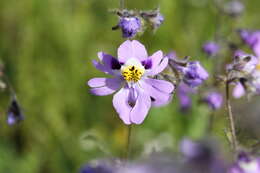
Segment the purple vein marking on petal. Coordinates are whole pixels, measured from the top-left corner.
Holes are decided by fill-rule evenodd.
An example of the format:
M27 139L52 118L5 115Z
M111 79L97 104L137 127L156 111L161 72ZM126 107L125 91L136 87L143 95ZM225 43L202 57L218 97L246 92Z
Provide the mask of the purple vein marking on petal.
M96 69L97 69L107 74L113 75L113 73L111 69L112 68L109 68L105 66L102 64L101 64L95 60L92 61L92 62Z

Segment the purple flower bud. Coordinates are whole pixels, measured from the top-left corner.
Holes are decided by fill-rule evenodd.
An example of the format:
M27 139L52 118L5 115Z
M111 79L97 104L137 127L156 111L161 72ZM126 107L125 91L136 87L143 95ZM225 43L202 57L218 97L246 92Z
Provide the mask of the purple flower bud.
M191 87L196 87L202 84L208 77L209 76L206 70L201 66L199 61L192 61L187 63L186 67L183 67L182 70L183 75L183 79L186 84Z
M121 17L118 25L121 29L122 30L122 34L124 38L130 38L134 37L141 28L141 22L139 18L135 17Z
M256 56L260 57L260 31L252 31L244 30L240 30L239 33L242 40L252 49Z
M238 159L231 167L228 172L229 173L259 173L260 171L260 158L252 158L248 155L244 153L240 154L239 153Z
M158 12L156 16L151 18L150 17L150 21L152 25L153 29L155 29L159 28L162 23L164 22L164 18L161 13Z
M218 44L214 42L210 41L212 42L206 42L203 46L203 48L202 48L204 52L210 56L212 56L216 55L219 51L219 49L220 49Z
M223 98L221 94L217 92L212 92L208 93L206 97L203 98L203 101L208 104L208 106L214 110L216 110L220 108L222 104Z
M24 117L21 111L21 109L15 97L13 97L9 106L7 113L7 122L10 126L11 125L15 124L24 119Z
M244 9L244 6L242 2L237 0L233 0L228 2L224 5L224 12L229 15L233 17L236 17L243 13Z

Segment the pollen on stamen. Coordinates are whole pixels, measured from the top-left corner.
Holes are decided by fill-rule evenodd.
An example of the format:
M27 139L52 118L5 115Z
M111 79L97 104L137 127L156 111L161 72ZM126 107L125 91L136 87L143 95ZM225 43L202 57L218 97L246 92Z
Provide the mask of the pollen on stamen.
M129 66L125 67L122 71L122 75L126 81L131 82L135 82L139 81L144 73L144 69L139 68L135 66Z

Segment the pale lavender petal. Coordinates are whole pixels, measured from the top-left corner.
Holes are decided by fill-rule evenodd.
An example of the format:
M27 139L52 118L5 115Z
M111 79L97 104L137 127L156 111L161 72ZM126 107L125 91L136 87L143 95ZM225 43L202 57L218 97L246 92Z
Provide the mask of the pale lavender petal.
M121 85L122 79L120 78L93 78L88 81L88 85L91 87L98 87L107 86L111 88L116 88Z
M157 67L160 63L163 57L163 55L162 51L159 51L155 52L152 56L148 57L152 60L152 68L153 68Z
M174 88L173 84L167 81L163 80L154 79L150 78L146 78L148 79L144 79L145 82L150 85L165 93L172 93L174 89Z
M130 113L130 121L135 124L141 124L144 120L148 113L151 106L151 99L149 95L145 92L140 89L139 88L136 103Z
M120 119L126 124L131 124L130 119L130 112L132 108L128 103L129 95L129 89L125 88L121 88L113 97L113 105L119 115Z
M243 96L244 94L245 96L245 90L242 84L238 83L234 88L233 91L233 95L235 98L239 98Z
M113 75L114 74L111 69L111 68L108 67L103 65L103 64L100 63L95 60L92 61L92 62L96 69L97 69L107 74Z
M95 95L103 96L104 95L108 95L113 93L120 88L122 83L122 79L118 78L94 78L88 81L88 85L91 87L97 87L95 88L90 89L91 93Z
M171 98L172 94L170 94L163 92L160 90L145 82L146 81L141 81L140 84L141 86L147 94L149 94L152 100L152 106L158 107L161 106L168 104L171 100Z
M160 64L152 69L146 74L149 76L153 76L160 73L167 67L168 63L168 58L164 58Z
M133 58L139 59L141 61L145 60L148 57L147 52L144 46L139 42L135 40L132 41L128 40L121 44L120 47L118 49L118 56L119 62L123 63L127 61L128 59Z

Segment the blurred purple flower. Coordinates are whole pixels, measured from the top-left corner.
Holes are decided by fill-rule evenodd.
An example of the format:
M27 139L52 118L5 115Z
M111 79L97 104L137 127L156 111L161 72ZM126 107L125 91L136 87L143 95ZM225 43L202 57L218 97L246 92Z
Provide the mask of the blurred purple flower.
M239 30L240 36L245 43L253 50L254 54L258 57L260 57L260 32L259 30L255 31L244 30L240 30L240 32Z
M212 56L216 55L219 51L220 47L219 46L216 42L210 41L211 42L206 42L203 46L202 48L204 52L210 56Z
M177 55L175 51L170 51L170 52L166 54L166 58L167 57L170 59L174 59L178 56Z
M211 109L215 110L219 109L222 105L223 99L222 94L218 92L211 92L207 94L203 99L204 102L208 104L208 105Z
M86 164L80 169L80 173L115 173L116 169L116 163L112 163L111 161L105 160L100 160L96 161L92 161L91 163Z
M178 95L181 110L185 112L186 111L190 109L192 105L192 100L190 94L191 94L195 93L195 89L190 87L184 83L182 82L178 85L177 92L177 97Z
M181 68L181 72L183 73L183 80L188 86L192 87L196 87L202 84L208 77L209 76L207 72L201 65L199 61L190 61L192 62L188 62L186 66Z
M243 153L240 153L237 160L231 167L228 172L229 173L259 173L260 171L260 158L251 158L248 154L241 152Z
M244 6L242 2L238 0L232 0L228 2L224 5L224 12L229 15L233 17L236 17L243 13L244 10Z
M171 99L171 97L174 87L171 83L167 81L150 78L162 72L168 66L168 58L164 58L162 51L158 51L151 56L148 57L145 47L139 42L135 40L131 41L127 39L118 49L118 60L112 56L101 52L97 54L101 62L93 61L94 66L101 71L105 73L113 76L113 78L94 78L88 81L88 85L92 88L91 93L102 96L111 94L119 90L113 97L113 105L122 121L126 124L141 124L147 115L151 106L161 106L167 104Z
M9 125L13 125L19 122L24 119L24 117L21 111L21 109L18 103L16 98L14 97L13 97L9 106L7 113L7 122Z
M140 31L141 27L141 22L139 18L137 17L121 17L119 21L118 27L119 26L121 28L122 32L122 36L125 38L130 38L134 37L137 33L138 32Z
M155 17L150 18L150 21L152 25L153 29L155 29L159 28L164 21L164 18L162 14L158 12Z

